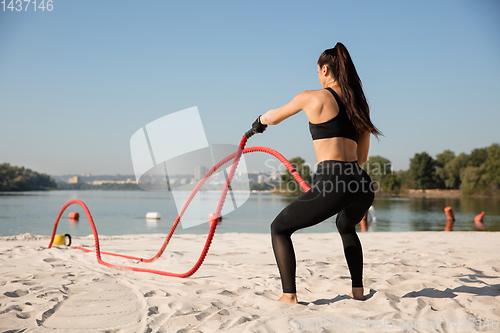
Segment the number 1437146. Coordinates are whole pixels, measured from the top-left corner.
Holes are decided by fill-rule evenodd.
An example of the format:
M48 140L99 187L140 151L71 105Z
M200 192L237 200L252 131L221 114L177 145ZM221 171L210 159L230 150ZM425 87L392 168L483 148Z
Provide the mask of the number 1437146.
M53 0L4 0L0 2L3 10L4 11L53 11Z

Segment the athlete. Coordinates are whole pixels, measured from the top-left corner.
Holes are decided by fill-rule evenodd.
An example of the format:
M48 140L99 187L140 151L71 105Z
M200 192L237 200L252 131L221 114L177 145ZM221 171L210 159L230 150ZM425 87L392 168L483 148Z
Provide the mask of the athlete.
M273 109L258 117L252 126L254 132L261 133L265 131L268 125L277 125L287 118L304 110L308 119L317 161L316 184L280 212L271 225L272 246L281 277L283 294L277 301L298 303L295 281L296 263L291 236L296 230L312 226L319 223L336 214L336 224L341 237L352 283L352 291L349 295L357 300L364 300L362 276L363 260L361 244L354 228L359 223L373 202L374 192L370 177L361 167L367 161L371 133L377 137L383 134L371 123L368 103L365 97L360 79L346 47L338 42L334 48L325 50L319 58L317 63L318 77L323 89L304 91L295 96L291 102L277 109Z

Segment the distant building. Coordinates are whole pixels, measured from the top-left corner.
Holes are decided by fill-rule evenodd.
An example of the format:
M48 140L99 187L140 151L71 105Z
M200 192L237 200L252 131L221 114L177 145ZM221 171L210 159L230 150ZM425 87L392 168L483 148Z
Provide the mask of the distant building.
M265 176L267 175L261 174L259 175L258 176L257 181L258 183L262 183L265 182L267 177Z
M126 180L97 180L86 182L89 184L93 185L112 184L124 184L135 183L129 178Z
M281 174L279 172L275 171L272 171L268 179L270 181L279 181L281 178Z
M195 168L194 175L195 179L201 179L207 172L208 171L207 168L202 165L197 165Z
M73 183L75 184L79 182L79 178L78 176L74 176L68 179L68 183Z

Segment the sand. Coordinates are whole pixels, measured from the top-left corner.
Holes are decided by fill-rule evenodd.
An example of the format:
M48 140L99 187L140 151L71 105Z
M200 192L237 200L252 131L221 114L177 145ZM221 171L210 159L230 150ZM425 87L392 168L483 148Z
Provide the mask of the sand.
M0 238L0 332L300 332L499 332L500 314L500 232L381 232L360 234L364 255L364 280L366 300L362 302L349 298L350 279L339 236L335 233L309 234L297 233L292 236L297 258L297 285L299 304L288 304L276 301L281 295L281 283L268 234L216 233L212 246L201 268L189 278L179 278L108 268L97 263L95 254L60 246L47 249L48 237L27 234ZM175 235L161 258L151 264L106 256L104 260L114 263L183 273L190 269L198 258L205 241L204 235ZM102 236L101 250L147 257L154 256L166 235ZM73 238L74 245L93 247L93 237Z

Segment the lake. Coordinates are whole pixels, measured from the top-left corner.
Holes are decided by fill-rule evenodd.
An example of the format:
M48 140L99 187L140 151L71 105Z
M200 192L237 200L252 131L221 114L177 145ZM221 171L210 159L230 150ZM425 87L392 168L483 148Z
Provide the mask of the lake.
M177 215L177 208L172 192L118 191L50 191L40 192L0 193L0 236L8 236L26 233L42 235L50 235L58 212L66 202L77 199L86 203L94 219L99 234L108 236L130 234L168 233ZM376 223L370 226L370 232L396 231L443 231L447 221L443 210L447 205L453 208L456 220L453 230L474 231L474 217L485 210L484 220L487 231L500 231L500 198L427 199L423 198L376 198L373 205L376 215ZM248 198L243 193L234 192L234 199L228 196L225 208L235 203L238 208L224 214L216 232L269 233L271 223L277 214L295 198L265 193L251 193ZM183 224L189 222L196 225L185 229L179 224L175 233L186 233L203 234L208 232L208 212L215 212L220 193L216 192L199 192L186 214ZM59 224L58 234L68 233L74 236L86 236L92 233L83 209L78 205L68 207ZM335 216L317 225L297 232L336 232ZM161 219L152 221L145 218L147 212L160 212ZM80 220L76 223L68 219L68 212L80 212Z

